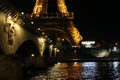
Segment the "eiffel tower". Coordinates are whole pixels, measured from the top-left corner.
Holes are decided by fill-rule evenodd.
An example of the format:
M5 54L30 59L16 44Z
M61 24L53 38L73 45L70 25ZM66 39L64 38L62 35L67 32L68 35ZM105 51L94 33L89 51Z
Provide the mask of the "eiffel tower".
M67 7L65 3L65 0L36 0L35 6L34 6L32 14L29 17L29 19L32 21L36 21L34 22L38 24L36 25L40 30L41 31L45 32L48 35L54 37L56 36L61 38L67 41L73 46L78 46L80 41L84 38L80 35L80 33L76 27L75 26L73 22L74 17L74 13L72 12L68 12ZM56 8L57 10L57 12L53 11L55 12L49 12L50 3L55 4L57 5L52 7L52 8Z

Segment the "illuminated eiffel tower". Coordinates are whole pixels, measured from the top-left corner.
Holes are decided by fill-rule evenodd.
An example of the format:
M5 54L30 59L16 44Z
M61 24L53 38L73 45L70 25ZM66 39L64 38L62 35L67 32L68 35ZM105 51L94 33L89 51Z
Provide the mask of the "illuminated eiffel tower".
M36 0L35 6L34 6L32 14L29 17L29 19L35 21L37 24L37 28L41 31L45 32L47 35L52 36L56 36L56 34L58 38L59 37L67 41L73 46L78 46L80 41L83 39L78 30L75 26L73 22L74 17L74 13L72 12L68 12L65 2L65 0ZM49 3L56 4L56 6L54 6L54 8L57 7L56 9L57 9L58 12L50 12L49 14L48 10L49 12L49 7L52 7L48 5L51 4Z

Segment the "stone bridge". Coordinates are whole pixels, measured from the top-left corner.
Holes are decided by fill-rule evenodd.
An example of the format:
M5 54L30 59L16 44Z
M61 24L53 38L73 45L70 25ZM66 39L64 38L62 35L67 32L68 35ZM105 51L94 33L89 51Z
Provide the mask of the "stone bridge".
M29 56L34 56L36 55L43 56L44 51L46 50L48 54L46 55L50 55L50 50L47 49L51 49L54 47L50 44L54 44L52 42L44 32L41 32L41 35L36 34L36 29L35 31L34 26L32 22L28 21L22 13L20 13L10 5L10 3L4 0L0 0L0 54L12 55L16 54L20 55L24 57Z

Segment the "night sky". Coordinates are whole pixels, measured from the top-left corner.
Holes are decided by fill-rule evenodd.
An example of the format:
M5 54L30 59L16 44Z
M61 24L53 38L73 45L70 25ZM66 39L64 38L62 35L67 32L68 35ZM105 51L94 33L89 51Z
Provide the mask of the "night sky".
M100 0L99 1L97 0L66 0L66 6L67 4L68 11L73 12L74 12L75 16L74 23L80 32L84 39L85 40L97 40L114 41L119 41L120 43L120 39L119 37L120 33L119 30L120 22L119 17L120 19L119 14L120 14L119 9L119 2L111 1L112 0L106 1L108 0L102 0L104 1ZM33 9L35 2L35 0L10 0L18 11L24 11L26 13L31 13ZM51 5L51 10L52 8L54 9L53 5L52 7Z

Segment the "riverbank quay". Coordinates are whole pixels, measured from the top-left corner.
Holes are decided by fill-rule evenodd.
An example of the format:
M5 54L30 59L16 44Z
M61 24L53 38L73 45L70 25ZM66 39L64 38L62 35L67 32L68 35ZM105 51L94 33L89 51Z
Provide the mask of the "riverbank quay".
M37 74L33 72L36 72L38 70L44 70L48 68L50 66L54 65L56 62L56 58L51 57L47 58L49 57L36 57L33 59L34 60L29 63L31 64L25 64L25 62L22 57L11 55L0 55L0 80L29 80L29 78L35 76L33 75L37 75Z
M10 56L0 55L0 80L22 80L23 76L22 75L22 64L20 60L16 57L16 58L12 56Z

